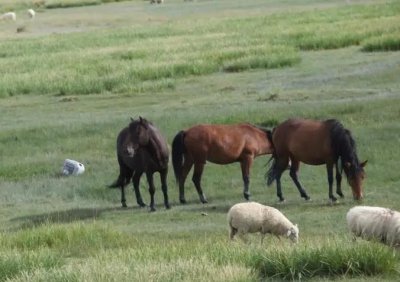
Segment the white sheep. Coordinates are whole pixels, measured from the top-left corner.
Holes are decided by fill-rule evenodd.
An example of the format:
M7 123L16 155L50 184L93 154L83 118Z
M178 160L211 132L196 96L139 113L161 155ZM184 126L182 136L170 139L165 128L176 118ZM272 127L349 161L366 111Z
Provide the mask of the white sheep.
M381 207L361 206L356 206L349 210L346 216L347 223L349 230L353 233L355 237L360 237L369 240L377 240L390 246L394 246L395 247L400 245L400 213L390 209Z
M35 18L35 14L36 14L34 10L32 9L28 9L27 12L27 14L30 19L34 19Z
M16 14L13 12L9 12L5 13L0 16L0 20L9 20L16 21Z
M261 243L262 245L265 234L270 233L277 236L284 236L289 238L296 243L298 242L299 230L297 226L292 223L278 210L272 207L263 205L256 202L245 202L236 204L230 208L227 218L230 229L230 239L233 240L235 235L238 233L241 238L245 241L244 234L251 233L261 232Z

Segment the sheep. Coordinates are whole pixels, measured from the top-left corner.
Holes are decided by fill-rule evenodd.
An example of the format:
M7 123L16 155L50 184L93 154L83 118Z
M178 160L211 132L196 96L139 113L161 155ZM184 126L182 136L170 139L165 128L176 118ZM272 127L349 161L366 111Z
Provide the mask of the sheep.
M150 0L150 3L153 4L155 3L160 4L164 2L164 0Z
M252 233L261 232L261 243L262 245L265 234L270 233L278 237L283 236L287 237L295 243L298 243L299 231L298 226L292 223L278 210L272 207L263 205L256 202L247 202L243 203L239 203L232 206L229 211L227 217L230 229L229 236L232 241L237 233L245 241L244 235L248 233Z
M36 14L34 10L32 9L28 9L27 12L27 14L30 19L34 19L35 18L35 14Z
M361 206L356 206L349 210L346 216L347 223L349 230L354 234L354 240L358 237L368 240L378 240L383 243L393 247L396 247L400 245L400 213L390 209L381 207Z
M13 12L7 12L0 16L0 20L9 20L16 21L16 14Z

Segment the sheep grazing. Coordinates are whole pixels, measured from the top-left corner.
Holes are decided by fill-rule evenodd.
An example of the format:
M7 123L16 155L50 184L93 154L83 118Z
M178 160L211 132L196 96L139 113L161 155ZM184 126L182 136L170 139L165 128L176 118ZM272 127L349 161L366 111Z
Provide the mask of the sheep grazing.
M150 0L150 3L153 4L155 3L160 4L164 2L164 0Z
M252 233L261 232L261 243L262 245L265 234L270 233L278 237L283 236L287 237L296 243L298 242L299 230L297 226L292 223L277 209L254 202L248 202L236 204L230 208L227 218L230 229L230 239L233 240L235 235L238 233L241 238L245 240L244 236L248 233Z
M347 224L350 231L354 234L354 238L359 237L368 240L377 240L390 246L396 247L400 245L400 213L390 209L381 207L361 206L356 206L349 210L346 216Z
M9 20L16 21L16 14L13 12L9 12L5 13L0 16L0 20Z
M28 9L27 12L27 14L30 19L34 19L35 18L35 14L36 14L34 10L32 9Z

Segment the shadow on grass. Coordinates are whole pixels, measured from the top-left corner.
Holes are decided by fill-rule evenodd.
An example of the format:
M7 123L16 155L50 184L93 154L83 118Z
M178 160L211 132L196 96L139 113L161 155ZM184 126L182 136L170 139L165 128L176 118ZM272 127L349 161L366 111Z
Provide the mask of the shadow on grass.
M95 219L99 218L101 214L105 212L116 211L126 211L140 209L139 207L124 208L120 207L114 207L110 208L83 208L73 209L62 211L57 211L49 213L27 216L13 218L9 221L22 222L17 229L27 229L39 226L44 224L51 223L68 223L83 220L91 219Z

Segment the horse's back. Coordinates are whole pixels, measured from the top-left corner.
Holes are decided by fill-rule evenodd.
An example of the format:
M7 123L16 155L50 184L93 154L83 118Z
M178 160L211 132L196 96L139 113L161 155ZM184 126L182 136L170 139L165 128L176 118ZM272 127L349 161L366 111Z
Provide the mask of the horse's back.
M195 159L201 159L208 160L212 162L222 164L229 163L240 160L242 153L251 153L265 151L265 148L260 149L260 146L266 147L266 133L248 123L241 123L239 124L226 125L216 124L201 124L193 126L185 131L185 146Z
M290 119L285 121L276 127L273 133L273 144L278 155L286 155L294 160L298 160L310 164L321 164L326 162L326 159L332 155L330 132L330 126L322 121L303 119Z

